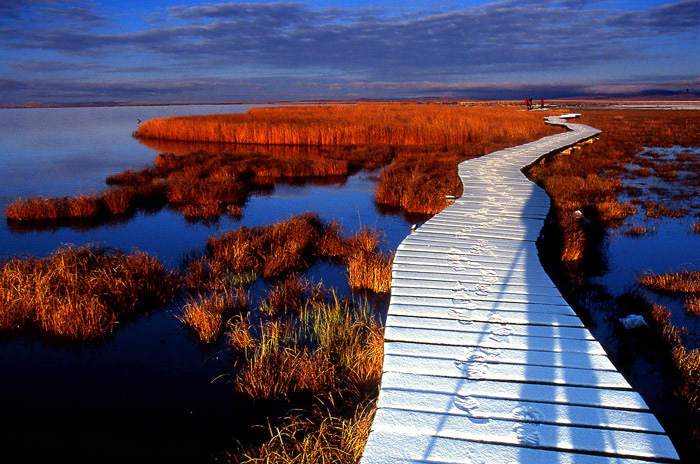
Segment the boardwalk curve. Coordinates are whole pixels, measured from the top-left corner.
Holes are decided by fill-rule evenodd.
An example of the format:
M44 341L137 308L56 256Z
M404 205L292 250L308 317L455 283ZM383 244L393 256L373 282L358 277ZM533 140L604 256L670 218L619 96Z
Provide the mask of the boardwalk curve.
M595 128L566 121L576 114L546 118L548 123L567 126L569 131L461 163L458 170L465 189L461 198L425 223L401 243L394 258L390 306L385 331L383 373L377 411L361 464L411 463L587 463L677 462L676 450L647 406L611 363L605 353L560 294L540 264L535 244L551 205L547 194L523 175L521 169L547 155L586 141L601 132Z

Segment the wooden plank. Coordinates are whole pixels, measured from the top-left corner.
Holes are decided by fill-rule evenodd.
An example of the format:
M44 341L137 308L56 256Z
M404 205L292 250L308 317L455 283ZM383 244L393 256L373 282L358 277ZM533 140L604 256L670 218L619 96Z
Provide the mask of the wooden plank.
M663 433L663 429L653 414L637 411L630 411L611 408L590 407L564 404L491 398L475 396L464 396L456 397L451 394L430 392L392 391L390 395L380 395L377 407L400 409L410 403L412 410L435 413L448 413L454 415L463 415L476 419L490 419L513 420L527 412L534 421L556 425L568 425L604 428L614 430L645 431Z
M421 434L474 441L559 450L609 454L641 459L656 457L664 459L677 459L677 455L667 436L652 433L621 431L612 432L608 429L593 427L580 427L521 421L516 422L489 418L486 423L476 423L469 418L461 415L441 414L384 408L380 408L375 417L372 429L390 432Z
M648 464L649 462L634 459L566 452L470 441L445 437L422 435L379 430L371 432L361 464L479 464L502 463L506 464L517 463L557 464Z
M584 327L578 316L570 314L565 315L556 313L527 311L503 310L498 311L474 309L467 310L460 308L447 308L439 306L418 305L414 304L410 305L392 303L390 316L407 316L451 319L465 321L496 321L513 324L546 325L568 327Z
M425 357L462 362L471 358L474 354L478 354L485 360L497 361L512 364L528 364L555 367L579 367L600 370L617 371L614 366L605 355L592 355L588 353L568 352L554 352L545 350L501 348L486 348L479 346L471 346L463 345L458 347L435 344L392 341L387 341L384 346L384 353L388 355L416 357Z
M554 352L570 351L594 354L605 354L599 343L590 340L560 339L550 339L543 337L520 335L511 335L505 336L495 332L450 331L442 329L426 329L386 326L385 331L385 340L425 343L435 343L447 345L466 346L481 346L487 348L493 348L506 347L516 349L550 350Z
M528 278L527 273L521 273L517 274L504 270L467 269L458 273L443 269L443 272L428 270L404 270L404 268L398 268L393 270L392 275L392 279L398 279L419 280L425 282L444 282L445 280L460 281L473 283L488 282L495 284L506 285L518 285L527 286L535 289L539 287L546 288L553 288L554 284L547 278L546 280L542 279Z
M484 289L490 292L501 293L527 294L562 297L555 286L531 286L528 284L501 283L493 282L492 279L486 279L481 276L476 276L472 278L465 276L464 278L450 282L433 280L415 279L409 279L397 277L392 277L392 282L395 282L395 287L449 290L453 290L480 291Z
M465 359L455 360L422 357L394 355L388 354L384 356L384 371L417 374L432 376L452 377L460 379L501 381L519 382L526 378L528 382L599 388L630 388L622 375L616 371L565 367L558 367L527 364L510 364L502 362L496 357L494 362L490 362L480 350L475 349L474 353Z
M530 401L543 401L551 403L610 408L648 412L648 407L639 394L632 390L606 389L564 385L467 379L392 372L388 371L383 373L380 395L390 395L394 390L403 391L428 392L450 394L457 396L475 396Z
M587 328L580 327L573 327L516 323L511 323L507 320L509 313L503 316L495 314L486 321L481 321L447 318L435 318L410 315L397 315L392 312L388 315L386 324L394 327L417 328L486 333L497 333L504 336L514 335L564 339L569 338L579 340L596 340Z
M461 312L464 316L462 317L468 317L470 310L478 309L492 311L525 311L576 316L575 312L567 305L520 302L499 301L487 300L475 300L471 301L448 298L423 297L392 295L390 305L389 313L391 313L391 306L395 304L400 304L408 306L416 305L417 307L430 306L441 308L454 314Z
M422 288L398 287L392 287L392 295L438 298L448 298L456 300L477 301L487 300L488 301L498 301L547 304L558 304L565 305L566 301L559 295L556 296L546 295L511 293L500 293L492 292L487 289L482 292L473 292L459 289L449 290Z

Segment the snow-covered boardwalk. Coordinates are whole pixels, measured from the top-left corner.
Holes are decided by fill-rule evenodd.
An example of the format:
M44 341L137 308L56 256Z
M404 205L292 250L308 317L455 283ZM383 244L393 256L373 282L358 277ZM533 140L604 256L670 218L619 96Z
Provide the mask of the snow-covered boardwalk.
M464 187L463 196L404 240L395 254L389 312L385 332L384 369L376 416L361 464L414 463L483 463L506 464L674 462L679 456L645 403L610 362L602 348L582 324L541 267L535 244L551 204L547 194L523 175L520 169L543 156L594 137L600 131L584 125L569 123L563 118L548 118L549 123L567 125L570 131L465 162L458 167Z

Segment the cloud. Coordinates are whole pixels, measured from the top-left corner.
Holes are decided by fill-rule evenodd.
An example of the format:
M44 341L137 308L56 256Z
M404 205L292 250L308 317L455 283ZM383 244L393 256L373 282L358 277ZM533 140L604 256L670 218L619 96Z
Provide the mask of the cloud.
M51 74L83 75L78 81L112 81L112 73L137 73L143 82L174 81L204 82L224 75L222 82L252 82L263 75L291 90L318 88L319 93L333 93L332 82L349 91L360 91L347 82L418 82L513 81L516 73L535 80L568 82L563 76L583 75L652 57L649 49L661 40L679 38L692 46L692 34L697 32L700 10L697 0L684 0L647 9L624 11L602 8L595 2L568 1L501 1L464 9L446 11L386 8L313 8L302 2L246 3L211 3L193 6L177 6L147 13L134 22L120 26L118 17L107 17L95 2L36 6L29 1L10 0L0 8L0 59L11 63L9 78L37 82ZM129 88L103 88L122 96ZM301 85L293 88L283 83L286 78ZM159 87L153 94L166 95Z
M627 31L634 30L641 35L651 34L678 33L689 31L697 36L700 25L700 2L696 0L682 0L675 2L653 7L648 10L636 10L624 12L610 18L605 22L611 26Z
M700 79L691 77L675 79L662 76L660 80L637 83L614 81L591 83L573 81L476 83L470 82L447 83L438 81L417 81L407 82L391 81L375 82L287 76L275 76L250 79L160 79L136 81L124 80L109 82L85 82L42 80L20 81L0 78L0 94L12 95L10 99L1 103L5 105L20 105L28 102L65 105L75 104L170 103L198 102L203 103L232 102L326 100L361 98L388 99L416 99L435 98L460 99L511 99L520 100L526 96L549 99L568 97L641 95L647 92L684 92L687 87L694 92L700 91Z

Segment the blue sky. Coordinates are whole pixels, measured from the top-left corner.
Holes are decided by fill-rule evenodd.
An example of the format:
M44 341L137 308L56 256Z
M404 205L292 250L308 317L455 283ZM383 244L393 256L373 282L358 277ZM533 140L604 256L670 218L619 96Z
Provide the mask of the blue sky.
M194 2L183 0L114 0L108 1L0 0L0 105L47 104L221 102L278 101L283 100L440 97L477 99L542 98L603 94L636 94L653 90L700 92L700 0L588 1L584 0L538 1L383 1L379 0L242 2Z

